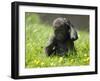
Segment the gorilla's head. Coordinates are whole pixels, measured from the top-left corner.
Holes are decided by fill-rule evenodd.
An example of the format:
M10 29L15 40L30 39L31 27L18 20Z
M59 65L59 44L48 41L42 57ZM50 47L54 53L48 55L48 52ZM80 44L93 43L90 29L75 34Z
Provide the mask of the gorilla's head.
M73 25L71 24L70 20L68 20L65 18L64 18L60 17L62 18L57 18L53 21L54 33L55 36L57 40L62 41L66 40L67 39L71 39L73 41L77 40L78 38L77 32Z

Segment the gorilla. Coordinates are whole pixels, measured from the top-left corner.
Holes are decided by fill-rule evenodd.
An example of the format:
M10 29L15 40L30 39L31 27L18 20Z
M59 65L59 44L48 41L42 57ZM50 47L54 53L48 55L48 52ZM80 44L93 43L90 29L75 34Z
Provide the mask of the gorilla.
M76 31L75 27L71 24L70 20L65 19L67 18L58 17L60 18L56 18L53 22L54 36L52 36L52 37L49 42L51 42L45 47L45 51L48 56L53 55L51 54L56 54L62 56L71 51L73 52L74 50L75 52L74 41L78 39L77 31Z

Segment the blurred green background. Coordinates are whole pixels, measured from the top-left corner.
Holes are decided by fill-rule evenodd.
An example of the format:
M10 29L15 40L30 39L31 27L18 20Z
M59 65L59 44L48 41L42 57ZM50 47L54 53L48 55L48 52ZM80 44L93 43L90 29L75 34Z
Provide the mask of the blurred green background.
M67 15L63 14L56 14L40 13L26 12L25 15L25 22L26 36L25 43L26 47L24 48L26 48L25 53L26 51L25 56L25 67L28 68L34 68L49 67L66 66L76 66L89 65L90 60L89 51L89 16L87 15L77 15L65 14ZM46 44L47 46L48 41L53 34L53 32L52 23L55 18L59 18L57 17L64 17L70 20L73 25L74 25L76 29L77 27L79 39L75 41L75 46L77 53L78 54L69 54L69 52L67 56L60 57L60 56L53 55L55 56L49 56L51 57L46 56L45 52L44 51Z

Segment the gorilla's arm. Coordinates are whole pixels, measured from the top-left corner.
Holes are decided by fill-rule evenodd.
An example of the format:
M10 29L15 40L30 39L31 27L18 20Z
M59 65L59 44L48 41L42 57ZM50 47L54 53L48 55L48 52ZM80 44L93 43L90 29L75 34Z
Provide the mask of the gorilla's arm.
M55 52L55 48L56 42L55 37L52 37L49 44L48 45L47 47L46 45L45 51L48 56L49 56Z
M74 41L78 39L78 35L76 30L74 26L73 26L69 20L67 22L68 26L69 24L70 30L70 38L73 42Z
M70 35L71 39L74 41L78 39L78 35L76 30L73 26L69 27L71 28Z

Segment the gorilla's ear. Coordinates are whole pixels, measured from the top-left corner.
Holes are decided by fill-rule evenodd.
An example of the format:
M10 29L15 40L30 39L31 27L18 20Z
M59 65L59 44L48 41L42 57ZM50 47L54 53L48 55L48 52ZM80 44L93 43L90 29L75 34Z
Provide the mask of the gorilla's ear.
M69 26L70 28L70 32L69 30L70 34L70 39L72 39L74 41L78 39L78 35L76 30L74 26L73 26L69 20L68 19L67 23Z

